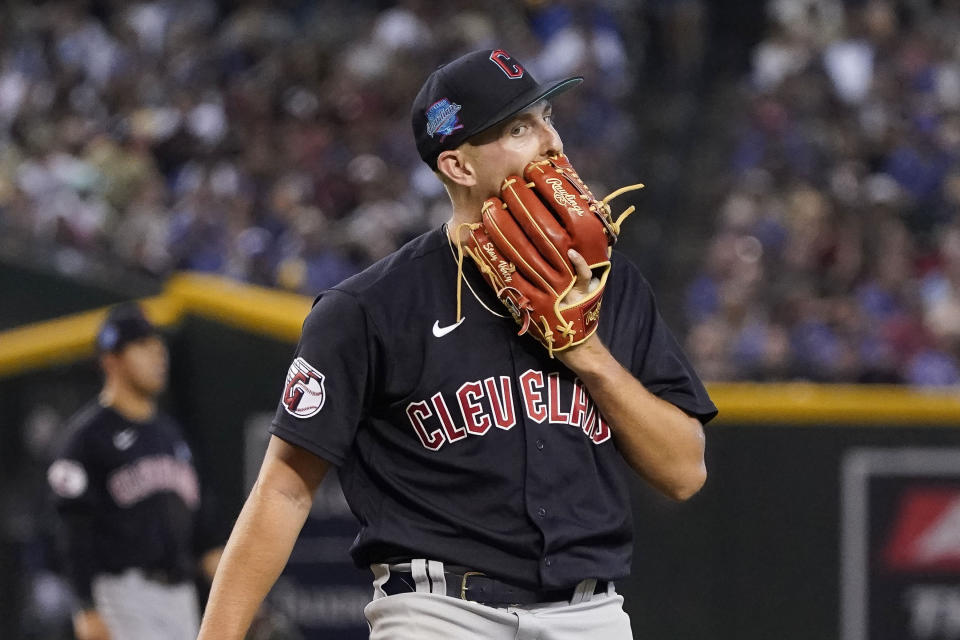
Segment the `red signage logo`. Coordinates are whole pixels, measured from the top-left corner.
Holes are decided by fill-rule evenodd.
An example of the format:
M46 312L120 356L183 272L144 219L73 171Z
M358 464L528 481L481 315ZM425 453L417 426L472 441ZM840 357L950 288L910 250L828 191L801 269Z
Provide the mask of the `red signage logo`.
M883 551L883 558L888 569L904 572L960 572L960 492L957 488L929 487L916 487L907 491L901 496L893 524L892 533Z

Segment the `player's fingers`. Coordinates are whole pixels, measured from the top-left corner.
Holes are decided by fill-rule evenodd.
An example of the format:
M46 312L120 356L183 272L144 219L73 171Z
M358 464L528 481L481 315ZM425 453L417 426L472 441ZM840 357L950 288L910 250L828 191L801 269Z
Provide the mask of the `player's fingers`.
M576 303L587 296L591 289L591 271L588 264L581 254L571 248L568 252L568 256L575 270L576 276L576 280L573 289L564 297L563 304L571 305Z
M575 249L568 249L568 255L575 269L576 275L576 282L575 287L585 293L588 289L591 277L591 271L587 262Z

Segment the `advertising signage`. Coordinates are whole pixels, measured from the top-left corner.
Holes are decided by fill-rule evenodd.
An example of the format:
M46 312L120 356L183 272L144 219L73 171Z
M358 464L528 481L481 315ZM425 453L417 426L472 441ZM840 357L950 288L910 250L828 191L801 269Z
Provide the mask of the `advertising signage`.
M907 447L891 449L861 448L851 450L842 461L841 530L841 620L842 640L960 640L960 449Z

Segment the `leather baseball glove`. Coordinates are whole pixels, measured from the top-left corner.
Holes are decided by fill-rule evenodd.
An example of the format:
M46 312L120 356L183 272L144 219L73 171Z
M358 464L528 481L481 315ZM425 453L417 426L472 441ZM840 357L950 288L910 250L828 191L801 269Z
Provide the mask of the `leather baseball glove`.
M547 348L550 355L581 343L596 332L602 299L610 269L610 248L617 240L621 223L635 208L630 206L614 221L608 202L619 194L644 186L635 184L618 190L602 200L596 199L563 154L546 160L531 163L524 169L523 176L510 176L502 183L500 196L487 199L482 207L482 222L468 225L469 235L460 248L472 258L497 296L520 326L519 336L529 332ZM566 299L577 283L577 272L568 255L570 249L576 250L586 261L591 271L591 285L585 297Z

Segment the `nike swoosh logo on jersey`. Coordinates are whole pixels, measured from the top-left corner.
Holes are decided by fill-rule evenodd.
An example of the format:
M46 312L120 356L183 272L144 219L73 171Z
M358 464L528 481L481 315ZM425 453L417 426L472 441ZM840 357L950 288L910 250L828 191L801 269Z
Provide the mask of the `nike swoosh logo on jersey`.
M462 324L466 318L464 315L457 323L440 328L439 321L435 321L432 330L434 336L438 338L442 337L446 335L454 330Z
M133 445L137 438L137 434L135 430L128 428L114 434L113 441L114 446L119 450L123 451L128 449Z

